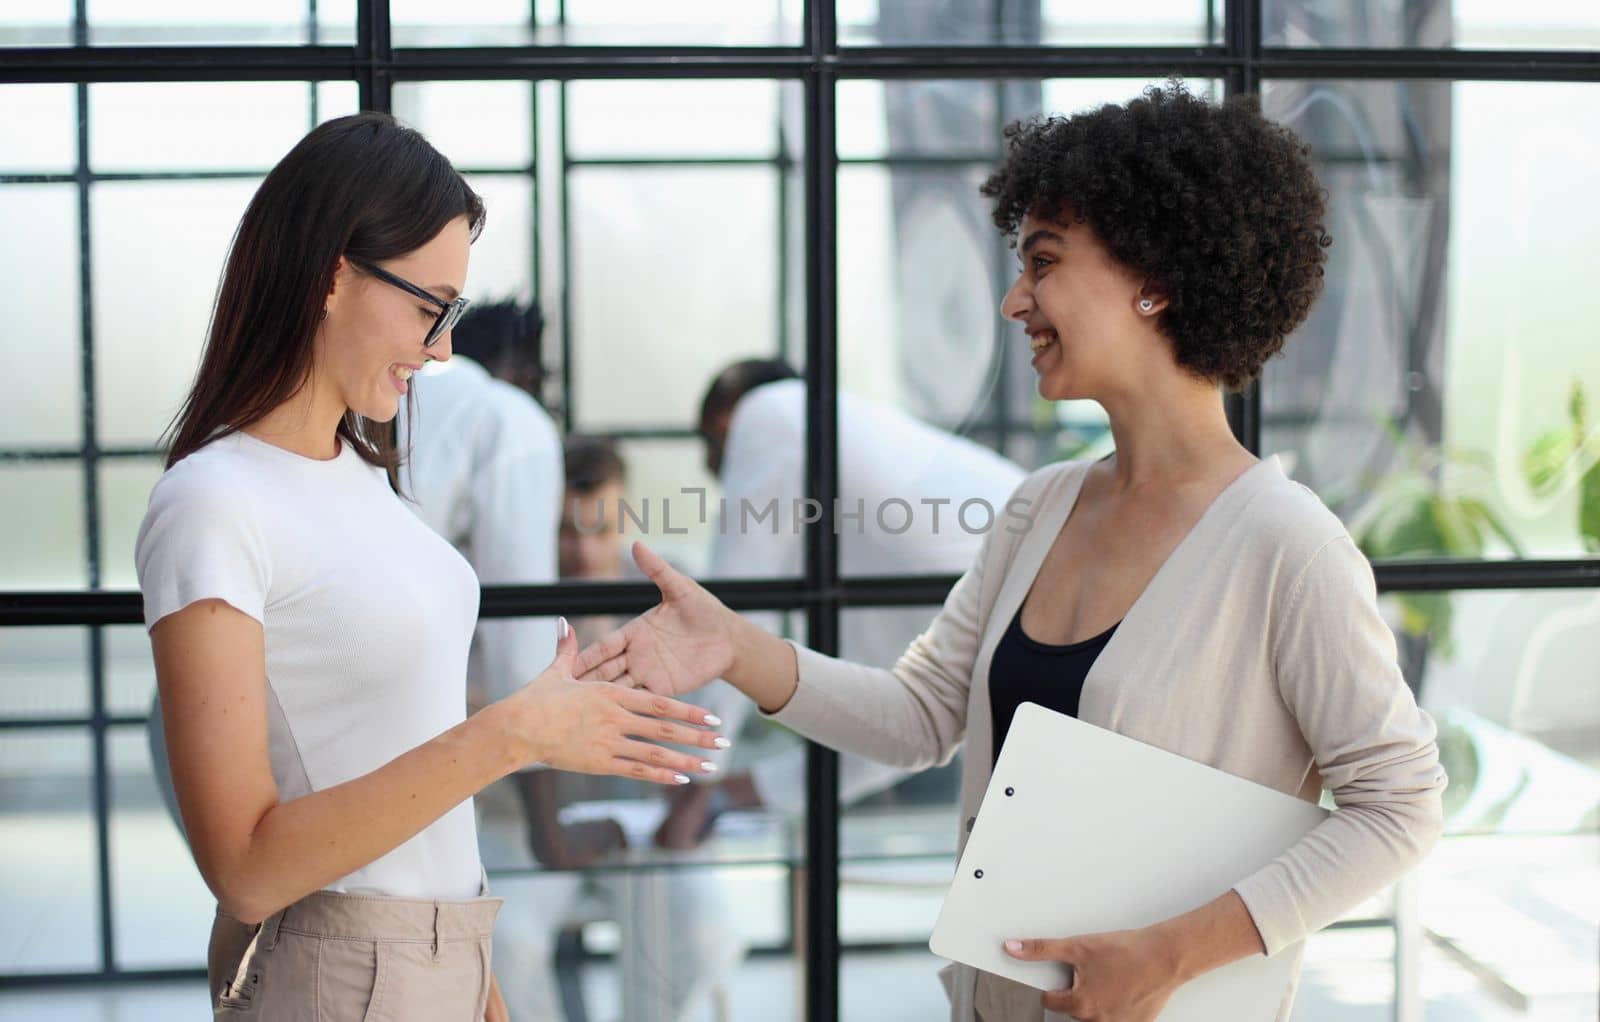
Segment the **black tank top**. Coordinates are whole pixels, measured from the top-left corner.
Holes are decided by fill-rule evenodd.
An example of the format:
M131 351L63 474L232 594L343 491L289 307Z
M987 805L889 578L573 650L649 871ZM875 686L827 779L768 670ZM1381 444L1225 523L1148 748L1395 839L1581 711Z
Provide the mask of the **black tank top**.
M993 741L992 756L997 760L1005 738L1018 707L1024 702L1032 702L1076 718L1085 680L1091 668L1116 631L1118 624L1090 639L1067 645L1055 645L1038 642L1025 634L1021 622L1022 612L1020 607L995 649L989 671L991 717Z

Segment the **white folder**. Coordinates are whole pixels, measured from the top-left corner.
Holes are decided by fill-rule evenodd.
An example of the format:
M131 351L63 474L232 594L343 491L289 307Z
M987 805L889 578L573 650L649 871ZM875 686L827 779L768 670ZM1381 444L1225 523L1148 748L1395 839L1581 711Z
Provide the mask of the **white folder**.
M1067 987L1070 974L1061 963L1019 961L1004 952L1003 941L1015 938L1062 938L1145 926L1207 904L1283 852L1326 817L1327 811L1300 799L1027 702L1017 710L929 944L936 954L1042 990ZM1253 955L1203 975L1179 988L1159 1017L1159 1022L1273 1022L1300 956L1298 943L1271 956Z

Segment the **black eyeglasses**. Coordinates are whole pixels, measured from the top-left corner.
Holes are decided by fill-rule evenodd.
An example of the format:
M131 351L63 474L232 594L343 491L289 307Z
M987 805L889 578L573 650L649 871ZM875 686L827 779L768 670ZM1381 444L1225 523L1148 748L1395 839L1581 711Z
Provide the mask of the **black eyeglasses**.
M469 298L459 297L447 302L423 288L366 261L352 258L350 262L381 280L412 295L424 300L440 309L438 315L423 341L424 348L431 346L457 323L470 303Z

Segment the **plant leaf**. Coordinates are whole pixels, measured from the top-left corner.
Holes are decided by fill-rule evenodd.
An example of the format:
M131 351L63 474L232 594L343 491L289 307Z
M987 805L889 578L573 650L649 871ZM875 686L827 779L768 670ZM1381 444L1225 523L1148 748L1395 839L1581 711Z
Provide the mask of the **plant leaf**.
M1547 496L1551 492L1565 465L1574 451L1578 434L1568 428L1546 431L1536 439L1524 455L1523 462L1524 475L1534 493L1539 496Z
M1596 462L1582 476L1579 487L1579 530L1585 549L1591 553L1600 553L1600 462Z
M1474 498L1463 498L1461 502L1464 510L1478 521L1484 524L1504 541L1515 557L1523 559L1526 555L1524 549L1506 524L1485 501Z
M1476 558L1481 556L1484 544L1482 533L1464 506L1464 501L1458 498L1436 497L1431 501L1430 511L1440 540L1440 553L1454 557Z

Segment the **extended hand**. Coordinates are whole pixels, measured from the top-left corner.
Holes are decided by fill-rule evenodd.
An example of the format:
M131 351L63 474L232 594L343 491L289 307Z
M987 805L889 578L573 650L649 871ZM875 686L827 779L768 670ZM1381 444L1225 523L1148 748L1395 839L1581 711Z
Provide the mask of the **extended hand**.
M634 560L661 592L661 603L582 651L573 664L574 675L586 681L616 682L669 697L690 692L723 675L733 662L734 648L732 628L739 620L728 608L692 579L680 573L640 541L633 545Z
M1017 959L1031 961L1060 961L1073 968L1073 983L1068 989L1048 991L1042 997L1043 1006L1050 1011L1064 1013L1081 1022L1153 1022L1182 981L1173 965L1166 946L1151 928L1064 939L1032 939L1005 942L1006 951Z
M563 619L564 630L553 664L525 687L489 709L502 709L518 748L524 750L522 765L540 761L554 768L593 774L612 774L665 784L686 784L689 774L714 772L715 768L700 756L681 753L654 743L668 743L701 748L727 748L727 741L701 725L713 727L722 723L703 709L662 696L597 681L577 681L573 674L573 661L577 653L576 638Z

